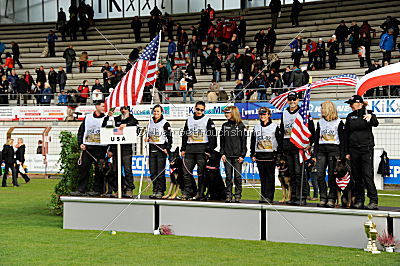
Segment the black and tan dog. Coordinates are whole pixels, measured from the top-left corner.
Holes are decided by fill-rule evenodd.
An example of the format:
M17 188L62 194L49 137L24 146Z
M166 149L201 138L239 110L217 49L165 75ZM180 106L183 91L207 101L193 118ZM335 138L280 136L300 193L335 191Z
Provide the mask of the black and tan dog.
M104 178L104 187L105 195L110 196L116 196L116 192L117 188L115 182L115 173L114 173L112 160L109 159L113 157L112 156L108 154L106 158L102 158L97 161L97 164L99 172Z
M343 208L350 208L354 202L355 198L352 194L353 182L351 176L351 172L349 162L345 159L342 160L337 160L335 163L335 167L333 173L337 186L337 203L336 207L338 207L340 201Z
M291 194L290 177L289 173L288 164L285 156L280 154L277 158L277 162L278 172L279 170L278 178L281 184L282 192L282 198L279 202L285 202L291 199Z
M183 163L182 159L179 154L179 147L177 147L175 151L170 153L169 157L170 165L170 186L167 194L162 197L164 199L179 199L178 194L184 189L183 176ZM195 189L195 193L197 189L195 182L193 187Z

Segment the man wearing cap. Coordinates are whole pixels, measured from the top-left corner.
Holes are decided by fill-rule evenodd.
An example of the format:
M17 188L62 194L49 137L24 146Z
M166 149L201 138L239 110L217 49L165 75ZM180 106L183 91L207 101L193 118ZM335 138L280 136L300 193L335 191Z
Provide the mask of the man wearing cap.
M85 195L89 178L90 170L94 162L95 165L95 172L93 188L93 192L86 193L90 196L98 196L104 192L104 177L99 170L97 162L100 158L105 158L107 146L100 143L100 130L105 116L104 111L105 106L104 101L97 101L95 104L96 111L85 116L85 118L79 128L77 136L78 144L81 150L80 165L80 174L77 191L69 193L72 196L81 196Z
M395 44L393 35L394 31L392 28L389 28L387 33L384 33L381 38L379 46L383 54L382 65L384 61L388 61L390 64L391 56L391 51L395 48Z
M373 177L373 160L374 138L372 130L372 127L377 127L379 123L375 115L372 111L366 109L367 103L363 101L362 97L358 95L354 95L349 100L344 102L349 104L353 111L346 117L345 132L346 139L345 146L346 158L350 160L351 164L351 172L355 185L355 202L353 205L354 208L360 209L364 208L365 195L364 190L367 189L367 195L370 199L367 209L378 209L378 196Z
M133 181L132 166L133 144L121 144L121 159L124 170L124 175L122 179L122 185L125 197L132 197L135 186ZM129 106L121 106L120 109L120 115L113 118L115 127L123 128L129 126L138 126L139 124L137 120L133 116L130 112ZM113 186L114 186L114 192L117 192L117 186L118 160L117 145L110 145L110 150L113 160L113 170L115 174L114 177L115 178ZM113 111L109 111L103 122L102 126L105 127L110 120L114 113Z
M288 95L287 100L289 107L284 110L281 121L280 128L280 136L283 136L283 140L281 139L283 151L287 158L289 170L289 175L291 179L290 184L291 185L292 197L288 203L294 205L306 205L307 186L307 182L306 178L302 177L302 168L300 163L299 154L299 150L291 141L291 136L292 132L293 124L297 116L298 112L300 108L298 104L299 100L297 93L292 91ZM310 139L309 137L310 143L309 149L313 143L313 141L315 130L313 121L309 117L308 123L308 127L311 134ZM304 198L300 199L301 194ZM302 193L301 192L301 188L303 189ZM303 185L300 183L303 182Z
M205 103L201 101L196 103L195 108L194 115L189 117L186 122L182 134L182 141L181 156L183 157L184 183L184 188L182 200L188 200L193 198L195 192L192 188L192 184L195 182L193 176L193 169L197 164L198 188L197 195L192 199L197 200L206 200L204 195L206 187L204 181L204 175L207 157L216 148L217 144L216 130L213 121L204 114L205 110Z
M336 35L333 35L330 40L329 40L327 45L328 53L329 68L332 69L336 69L337 54L339 53L339 44L336 38Z

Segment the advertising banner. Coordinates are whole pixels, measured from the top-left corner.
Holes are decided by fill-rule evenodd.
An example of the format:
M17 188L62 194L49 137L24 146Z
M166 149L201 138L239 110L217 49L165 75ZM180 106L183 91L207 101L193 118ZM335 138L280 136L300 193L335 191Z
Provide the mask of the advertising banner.
M384 177L384 184L400 184L400 159L390 159L390 176L388 177Z

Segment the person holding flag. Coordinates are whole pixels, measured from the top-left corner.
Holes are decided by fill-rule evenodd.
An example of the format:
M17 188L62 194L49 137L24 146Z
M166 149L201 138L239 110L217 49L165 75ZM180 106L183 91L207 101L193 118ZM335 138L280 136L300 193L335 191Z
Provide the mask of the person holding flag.
M123 195L130 198L133 197L133 191L135 188L132 171L132 162L133 148L133 144L121 144L121 161L124 168L124 173L122 181L124 191ZM128 126L138 126L139 124L138 120L130 113L130 106L121 106L120 109L120 115L116 117L113 117L114 111L109 111L103 122L102 127L106 127L108 122L114 120L114 126L122 129ZM110 145L109 153L111 153L113 162L113 169L114 173L118 173L118 166L117 164L118 160L117 145ZM118 187L117 184L118 184L117 175L113 176L115 178L113 186L114 188L114 192L117 192Z
M288 161L289 173L291 180L291 186L292 196L288 203L292 205L305 205L306 203L307 188L306 183L307 181L304 177L304 171L302 171L302 162L310 158L311 156L309 151L313 142L313 136L315 132L314 124L309 115L310 93L310 89L307 89L305 95L303 103L301 107L299 107L299 98L297 93L292 91L288 93L287 102L289 103L289 107L284 110L281 120L280 126L283 152L286 156Z
M374 134L373 136L372 128L379 125L376 115L370 110L366 109L367 104L360 95L354 95L347 102L353 111L347 116L345 125L346 147L346 158L350 160L352 177L355 182L355 202L353 205L354 208L360 209L364 209L365 194L364 190L367 189L367 195L370 199L367 209L373 210L378 208L378 194L374 183L373 166Z

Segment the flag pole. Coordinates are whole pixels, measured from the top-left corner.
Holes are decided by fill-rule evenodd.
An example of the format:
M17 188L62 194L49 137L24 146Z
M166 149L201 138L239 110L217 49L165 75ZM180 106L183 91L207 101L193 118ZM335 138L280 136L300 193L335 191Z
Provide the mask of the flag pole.
M140 180L139 189L138 199L142 198L141 197L142 192L143 180L145 168L144 165L145 167L147 153L149 153L149 146L147 142L145 149L147 151L143 154L142 165L141 176ZM155 86L155 82L152 86L153 87L151 101L149 109L149 116L148 125L150 124L152 113L151 114L152 107L154 103ZM158 69L158 65L160 53L161 35L161 31L160 29L159 36L159 41L156 59L156 66Z

